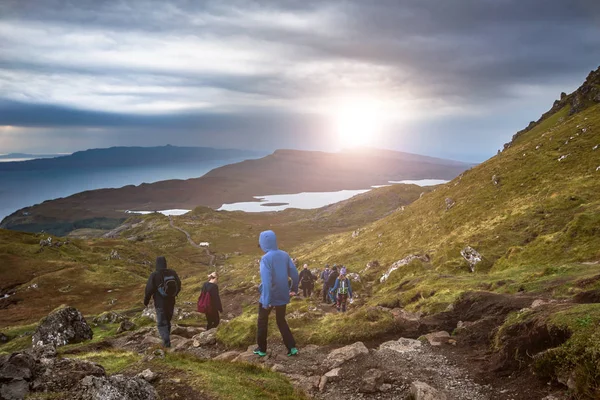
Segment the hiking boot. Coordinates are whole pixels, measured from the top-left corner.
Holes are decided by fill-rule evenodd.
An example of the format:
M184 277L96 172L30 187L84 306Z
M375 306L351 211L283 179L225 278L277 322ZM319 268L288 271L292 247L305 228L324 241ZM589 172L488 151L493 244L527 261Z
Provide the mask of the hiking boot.
M264 357L268 354L267 353L260 350L260 348L255 348L257 349L254 349L253 353L259 356L260 357Z
M288 357L293 356L299 355L298 354L298 349L294 347L295 348L290 349L287 355Z

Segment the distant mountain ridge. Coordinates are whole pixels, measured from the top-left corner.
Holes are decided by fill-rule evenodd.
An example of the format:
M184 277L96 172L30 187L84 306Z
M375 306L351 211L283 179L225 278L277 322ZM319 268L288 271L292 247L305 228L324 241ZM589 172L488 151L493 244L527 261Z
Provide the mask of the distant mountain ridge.
M166 165L192 163L200 161L218 160L248 157L264 156L265 152L252 151L233 149L221 149L206 147L183 147L167 145L155 147L127 147L123 146L79 151L69 155L50 158L39 158L26 161L0 163L0 171L17 171L40 170L63 168L123 167L153 165ZM17 158L29 158L27 157L13 157Z
M227 203L255 201L254 196L308 192L326 192L356 189L367 189L374 185L386 184L390 181L428 179L452 179L473 165L392 151L368 149L364 151L331 153L295 150L277 150L272 154L259 159L252 159L216 168L199 178L184 180L169 180L135 186L131 185L116 189L101 189L82 192L65 198L47 201L35 206L22 209L5 218L0 225L4 228L29 231L45 230L50 232L56 224L75 224L79 227L86 227L87 221L97 218L121 219L126 217L125 210L150 211L170 209L193 209L198 206L218 208Z
M0 154L0 161L3 160L26 159L51 158L58 157L63 155L57 154L40 154L18 153L10 153L8 154Z

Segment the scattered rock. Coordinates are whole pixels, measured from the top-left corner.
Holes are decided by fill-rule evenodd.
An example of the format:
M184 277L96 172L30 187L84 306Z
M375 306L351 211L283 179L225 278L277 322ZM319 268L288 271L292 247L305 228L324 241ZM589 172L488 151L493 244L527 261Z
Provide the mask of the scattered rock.
M545 300L541 299L537 299L531 304L530 308L534 309L537 308L538 308L544 305L549 304L549 302Z
M424 338L428 341L431 346L441 346L442 344L446 344L450 338L451 338L449 333L445 331L441 331L437 332L431 333L424 335Z
M149 369L147 369L136 375L136 378L141 378L150 383L155 382L158 378L158 374L153 372Z
M109 377L102 377L88 376L81 380L80 384L76 387L73 399L78 400L153 400L158 399L158 395L155 389L145 380L139 377L131 378L121 375L117 375Z
M194 336L199 334L205 331L205 329L204 328L192 327L183 327L178 325L172 329L171 334L180 336L189 339L193 338Z
M112 324L124 321L125 317L113 311L110 311L102 313L101 314L95 317L92 321L92 323L96 325L101 324Z
M129 320L125 320L123 321L122 321L118 329L117 330L117 334L119 334L127 331L131 331L135 329L135 324Z
M328 378L328 381L332 381L331 382L339 380L341 377L341 368L338 367L331 370L324 375L325 376Z
M320 392L324 391L326 385L328 380L328 377L326 376L321 376L319 383L319 384L318 388Z
M410 394L414 400L446 400L447 396L436 389L423 382L416 381L411 384L410 389Z
M499 185L500 181L500 177L497 175L493 175L492 178L492 183L495 185Z
M110 254L107 258L107 260L120 260L121 258L121 257L117 250L113 249Z
M380 351L389 350L397 352L402 354L406 353L419 352L422 350L422 342L414 339L401 338L396 341L391 341L385 342L380 345L378 349Z
M274 364L271 368L271 369L273 372L277 372L281 373L285 371L285 367L283 365L279 364Z
M347 273L347 277L352 281L361 282L361 279L359 274L357 273Z
M482 261L482 255L470 246L466 246L460 253L461 255L469 264L471 272L475 272L475 267L478 263Z
M360 355L368 355L369 351L365 345L361 342L355 342L357 343L340 348L336 349L329 353L327 358L324 363L327 367L331 368L335 368L340 366L344 363Z
M49 344L56 346L62 346L67 344L78 343L83 341L92 339L93 333L83 316L78 310L72 307L63 307L51 313L41 321L32 338L33 347Z
M448 210L452 208L456 203L453 199L449 198L446 198L445 200L446 210Z
M237 351L229 351L224 353L223 353L215 357L214 360L223 361L231 361L238 357L241 353ZM274 366L279 364L276 364L272 367L276 367Z
M393 385L385 383L387 384L382 384L379 389L379 391L383 392L387 392L391 390Z
M458 321L456 329L465 329L473 325L474 323L475 322L465 321Z
M558 159L559 162L564 160L570 155L568 154L564 155L561 155ZM568 141L567 142L568 144Z
M352 238L357 238L360 234L360 230L355 230L357 231L353 231L352 236Z
M214 328L196 335L192 338L193 340L193 347L197 347L216 344L216 334L217 330L218 329Z
M364 373L362 380L363 385L361 387L361 391L365 393L372 393L376 392L383 383L383 373L378 369L370 369Z

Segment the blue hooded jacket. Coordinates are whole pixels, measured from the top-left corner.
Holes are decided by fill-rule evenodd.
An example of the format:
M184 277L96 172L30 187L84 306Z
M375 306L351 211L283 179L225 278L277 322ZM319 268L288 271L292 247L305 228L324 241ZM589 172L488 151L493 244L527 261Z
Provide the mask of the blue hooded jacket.
M287 305L290 301L289 291L298 292L298 272L293 262L288 253L278 249L277 244L276 236L274 232L269 230L261 233L259 239L259 243L262 250L266 253L262 258L260 264L261 285L259 289L261 293L260 302L264 307ZM292 285L290 290L288 278L292 278Z

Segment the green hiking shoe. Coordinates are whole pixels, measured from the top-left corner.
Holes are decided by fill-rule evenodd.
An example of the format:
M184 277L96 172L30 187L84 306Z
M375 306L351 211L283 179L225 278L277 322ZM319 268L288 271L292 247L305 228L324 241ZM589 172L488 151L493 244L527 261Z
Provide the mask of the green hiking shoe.
M264 357L268 354L267 353L262 351L258 348L257 348L252 352L255 354L259 356L260 357Z
M294 347L295 348L290 349L287 355L290 356L294 356L298 355L298 349Z

